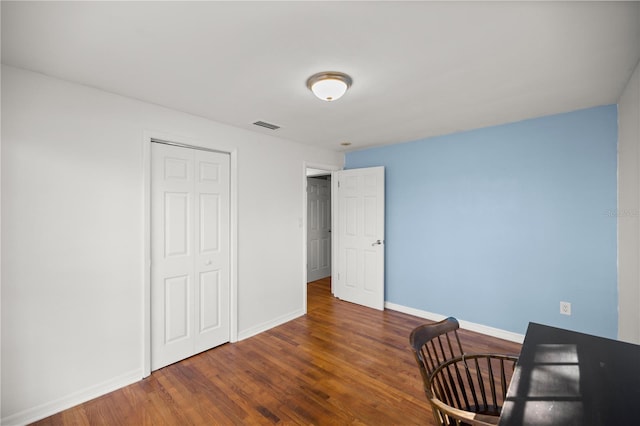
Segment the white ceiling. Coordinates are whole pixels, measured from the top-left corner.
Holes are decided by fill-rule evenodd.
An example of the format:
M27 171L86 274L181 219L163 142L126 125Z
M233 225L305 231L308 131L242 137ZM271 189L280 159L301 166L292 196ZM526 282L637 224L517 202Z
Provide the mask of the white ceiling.
M412 140L616 102L640 57L640 2L307 2L2 2L2 62L8 64L154 103L250 130L331 149L342 150L341 142L352 142L348 150ZM316 99L305 86L306 78L317 72L337 70L350 74L355 83L343 98L330 104ZM251 125L259 119L282 127L274 131Z

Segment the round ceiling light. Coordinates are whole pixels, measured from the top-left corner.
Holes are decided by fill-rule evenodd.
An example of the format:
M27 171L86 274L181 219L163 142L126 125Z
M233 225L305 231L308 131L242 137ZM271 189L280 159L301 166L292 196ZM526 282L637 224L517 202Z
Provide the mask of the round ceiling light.
M322 72L312 75L307 81L307 87L313 92L315 96L322 100L330 102L338 99L343 96L347 89L352 85L352 78L346 74L339 72Z

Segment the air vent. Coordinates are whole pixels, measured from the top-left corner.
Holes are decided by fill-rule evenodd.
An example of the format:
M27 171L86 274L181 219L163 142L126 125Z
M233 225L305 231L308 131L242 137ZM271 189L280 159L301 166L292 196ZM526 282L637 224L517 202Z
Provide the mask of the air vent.
M261 121L257 121L252 124L259 126L272 130L276 130L280 128L281 127L267 122Z

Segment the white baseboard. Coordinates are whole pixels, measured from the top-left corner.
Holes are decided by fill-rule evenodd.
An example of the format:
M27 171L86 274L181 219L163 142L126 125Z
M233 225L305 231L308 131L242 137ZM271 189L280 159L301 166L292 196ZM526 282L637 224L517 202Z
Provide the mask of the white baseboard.
M66 396L8 416L1 419L0 424L7 426L16 426L28 424L47 417L80 404L136 382L143 378L143 374L142 370L136 370L104 382Z
M461 328L494 337L522 344L524 340L524 335L475 323L462 320L457 317ZM385 302L385 308L386 308L418 317L428 319L434 321L439 321L447 318L447 316L400 305L389 302Z
M243 340L256 335L263 332L275 327L283 324L294 319L304 315L304 311L300 309L287 314L270 321L260 324L238 333L238 341Z

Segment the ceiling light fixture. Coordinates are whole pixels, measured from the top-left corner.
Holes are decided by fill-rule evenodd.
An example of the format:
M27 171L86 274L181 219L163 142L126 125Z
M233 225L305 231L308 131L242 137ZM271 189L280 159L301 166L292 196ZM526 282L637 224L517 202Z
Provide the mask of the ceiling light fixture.
M343 96L346 91L352 84L352 80L349 75L339 72L323 72L312 75L307 81L307 87L313 92L315 96L322 100L330 102L338 99Z

